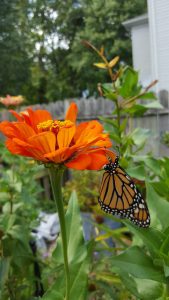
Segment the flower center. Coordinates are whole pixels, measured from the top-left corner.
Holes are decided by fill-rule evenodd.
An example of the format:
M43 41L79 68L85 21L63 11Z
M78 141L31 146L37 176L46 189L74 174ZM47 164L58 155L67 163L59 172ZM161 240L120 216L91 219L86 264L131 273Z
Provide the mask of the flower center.
M42 122L37 125L37 128L42 131L51 131L55 133L58 133L59 129L62 128L69 128L73 126L73 122L72 122L69 120L62 121L56 120L48 120L43 122Z

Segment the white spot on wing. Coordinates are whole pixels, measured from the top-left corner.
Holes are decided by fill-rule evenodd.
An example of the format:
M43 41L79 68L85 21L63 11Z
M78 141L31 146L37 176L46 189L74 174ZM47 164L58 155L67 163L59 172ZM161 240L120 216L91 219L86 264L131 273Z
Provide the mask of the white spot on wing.
M145 209L145 205L141 203L139 204L139 208L143 209L144 207Z

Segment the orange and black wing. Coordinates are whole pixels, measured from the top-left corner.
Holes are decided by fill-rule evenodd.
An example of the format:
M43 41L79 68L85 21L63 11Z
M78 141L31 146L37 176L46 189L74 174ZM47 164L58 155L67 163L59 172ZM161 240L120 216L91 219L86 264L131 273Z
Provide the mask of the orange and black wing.
M100 193L99 202L102 209L106 212L111 214L118 215L124 218L128 218L131 221L138 226L143 227L148 227L150 224L150 217L147 205L138 189L128 174L118 165L117 166L111 163L104 169L106 170L103 175L100 189Z

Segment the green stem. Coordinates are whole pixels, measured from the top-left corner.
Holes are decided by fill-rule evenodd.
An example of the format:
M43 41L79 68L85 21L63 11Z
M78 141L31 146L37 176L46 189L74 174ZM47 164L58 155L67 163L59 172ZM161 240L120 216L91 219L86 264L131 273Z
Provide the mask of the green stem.
M117 118L118 125L119 131L120 129L120 124L121 126L120 121L121 117L120 116L120 111L118 103L118 99L116 102Z
M129 134L132 132L133 128L133 118L130 116L128 120L129 128ZM131 156L133 153L133 145L132 144L130 145L129 146Z
M121 118L120 113L121 113L118 101L118 97L115 102L117 113L117 121L119 132L119 137L121 141L121 132L121 130L120 132ZM113 78L113 73L111 67L110 69L108 65L108 68L108 69L110 77L111 78L113 87L117 95L118 95L117 88L116 90L116 85ZM121 142L120 143L119 147L121 147ZM106 63L108 64L108 62Z
M54 167L50 167L49 169L49 173L52 187L54 197L56 205L59 218L61 235L62 241L63 252L64 260L65 273L66 281L66 293L65 300L69 300L70 284L69 266L68 263L67 243L66 227L65 218L64 208L63 204L62 193L62 181L64 170L63 168L58 168L58 169Z
M121 132L120 128L121 122L121 114L120 116L121 113L118 102L118 98L115 102L117 114L117 120L118 130L120 141L119 147L123 146L122 145L121 140Z

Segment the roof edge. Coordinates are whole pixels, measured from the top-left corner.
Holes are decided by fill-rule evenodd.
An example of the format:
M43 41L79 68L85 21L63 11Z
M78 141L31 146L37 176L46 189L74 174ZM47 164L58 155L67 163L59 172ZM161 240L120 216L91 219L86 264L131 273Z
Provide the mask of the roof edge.
M122 23L124 27L128 30L131 30L132 27L141 25L146 24L148 24L148 15L147 13L143 15L141 15L139 16L125 21L123 22Z

